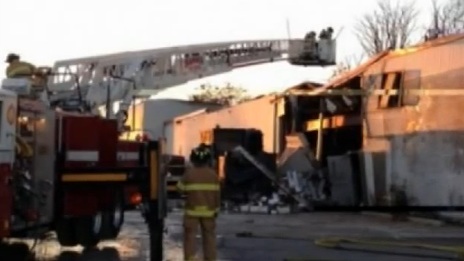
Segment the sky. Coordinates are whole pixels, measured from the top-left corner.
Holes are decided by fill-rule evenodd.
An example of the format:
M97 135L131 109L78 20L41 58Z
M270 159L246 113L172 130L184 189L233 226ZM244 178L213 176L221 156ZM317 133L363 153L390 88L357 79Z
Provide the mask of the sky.
M0 0L0 58L4 59L9 52L19 53L22 59L38 65L52 66L55 60L75 58L117 52L129 51L187 44L288 37L286 22L288 17L290 26L290 34L292 38L303 37L306 32L313 30L318 31L329 26L333 27L336 32L342 30L337 40L337 56L339 61L362 52L353 33L353 28L357 18L374 7L376 0L326 0L322 1L306 0L173 0L165 1L141 0ZM287 61L245 68L215 77L204 78L160 93L160 97L168 97L183 98L197 86L202 83L223 84L227 82L249 89L250 94L258 94L282 90L303 81L325 81L331 73L331 68L317 68L291 66ZM418 0L422 9L429 9L430 1ZM0 78L3 78L6 64L0 63Z

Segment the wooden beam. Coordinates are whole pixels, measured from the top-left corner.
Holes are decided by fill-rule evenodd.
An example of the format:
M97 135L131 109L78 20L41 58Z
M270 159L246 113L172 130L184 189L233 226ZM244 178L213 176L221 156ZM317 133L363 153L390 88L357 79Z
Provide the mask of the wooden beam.
M337 128L349 126L353 126L360 125L362 124L362 120L360 116L350 116L341 115L337 116L334 116L329 118L325 118L323 121L322 127L325 129L332 128ZM317 131L320 127L320 120L316 119L305 122L305 131Z

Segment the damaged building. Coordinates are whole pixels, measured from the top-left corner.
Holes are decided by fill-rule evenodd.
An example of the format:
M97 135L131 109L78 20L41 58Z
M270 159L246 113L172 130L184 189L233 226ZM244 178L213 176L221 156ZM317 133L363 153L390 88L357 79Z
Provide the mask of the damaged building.
M464 177L462 173L464 169L464 122L460 115L460 107L464 101L461 90L464 77L464 35L459 35L439 39L406 49L394 51L387 51L379 54L354 70L339 77L316 92L305 93L314 100L311 104L315 107L315 100L324 101L320 103L322 111L318 118L313 112L312 120L306 123L305 131L321 128L320 136L323 144L315 151L321 150L321 158L327 167L331 176L332 190L341 199L350 196L354 203L368 205L389 205L393 197L401 192L406 194L407 204L417 206L463 206L464 192L459 185L464 184ZM311 143L318 131L308 137ZM346 187L354 187L352 191L347 191ZM356 95L363 92L367 95Z
M272 94L263 96L232 106L219 109L203 109L187 114L179 116L165 122L163 131L167 144L167 150L168 154L188 156L191 150L200 143L205 141L213 128L233 128L256 129L261 131L263 135L263 147L264 151L277 154L283 151L285 144L284 136L291 130L291 123L285 120L285 106L289 106L282 102L278 102L280 98L280 94ZM307 82L286 90L312 90L321 86L321 84Z
M202 111L189 115L180 116L165 124L165 133L171 153L185 156L207 136L207 131L216 128L252 128L262 131L264 151L276 154L280 172L319 172L329 181L330 189L327 193L333 203L348 206L371 206L392 205L395 198L401 193L406 194L407 204L417 206L463 206L464 192L459 186L464 183L464 133L464 120L460 116L460 105L464 103L464 98L459 91L464 80L464 34L437 39L406 49L381 52L353 70L339 76L324 86L307 82L282 93L264 96L235 106L212 111Z

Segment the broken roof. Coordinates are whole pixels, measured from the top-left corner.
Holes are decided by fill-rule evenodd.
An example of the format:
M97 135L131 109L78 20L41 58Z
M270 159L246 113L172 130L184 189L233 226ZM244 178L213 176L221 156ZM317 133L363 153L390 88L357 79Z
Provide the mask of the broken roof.
M318 90L322 92L328 89L340 87L356 77L361 75L364 72L372 65L378 62L383 59L386 59L399 56L403 56L412 53L430 48L435 47L454 42L464 39L464 33L460 33L462 34L458 34L447 36L442 37L428 41L409 47L401 49L395 50L387 50L380 53L371 57L365 62L356 68L341 74L335 78Z
M306 90L312 91L313 90L321 87L325 85L323 84L314 82L306 81L299 84L288 88L283 91L282 93L287 93L295 90L299 91Z
M339 75L332 80L321 88L323 90L331 88L337 87L344 84L355 77L358 76L368 69L369 67L382 59L388 55L391 52L387 50L375 55L359 66L353 69Z

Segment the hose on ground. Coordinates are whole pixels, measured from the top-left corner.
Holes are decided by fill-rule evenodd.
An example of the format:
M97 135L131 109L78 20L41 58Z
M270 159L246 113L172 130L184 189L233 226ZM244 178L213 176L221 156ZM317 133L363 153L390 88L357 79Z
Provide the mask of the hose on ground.
M440 245L420 243L403 242L399 242L392 240L378 240L358 239L348 238L332 237L323 238L314 240L314 245L325 248L328 248L340 250L350 250L347 248L342 246L342 244L348 244L366 246L394 247L430 250L440 252L444 252L450 254L454 254L458 260L464 260L464 246L456 246ZM254 235L253 233L245 231L246 232L237 233L236 236L239 237L264 238L283 239L283 240L292 238L280 237L271 237ZM287 258L283 261L309 261L322 260L324 259L292 258ZM420 256L425 257L433 257L426 254L424 255L421 254ZM363 251L363 249L356 248L356 251ZM413 256L419 255L417 254L407 254Z
M464 246L454 246L438 245L418 243L388 241L367 240L347 238L324 238L313 241L316 246L327 248L341 248L341 244L350 244L370 246L396 247L407 248L423 249L436 251L449 253L457 255L459 260L464 260Z
M343 248L341 244L348 244L366 246L395 247L414 249L419 249L430 250L439 252L443 252L456 255L457 260L464 260L464 246L458 246L440 245L420 243L403 242L399 242L392 240L381 240L359 239L350 238L334 237L327 237L314 240L314 245L321 247L342 250L348 250L347 247ZM256 235L248 231L244 231L236 234L237 237L265 238L282 239L292 239L294 238L280 237L276 237L262 236ZM310 259L304 258L300 259L296 258L288 258L283 261L307 261L322 260L320 259ZM358 251L364 251L361 249L355 249ZM410 254L413 256L416 254ZM420 256L426 256L425 254Z

